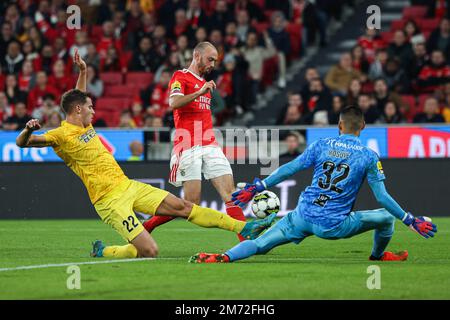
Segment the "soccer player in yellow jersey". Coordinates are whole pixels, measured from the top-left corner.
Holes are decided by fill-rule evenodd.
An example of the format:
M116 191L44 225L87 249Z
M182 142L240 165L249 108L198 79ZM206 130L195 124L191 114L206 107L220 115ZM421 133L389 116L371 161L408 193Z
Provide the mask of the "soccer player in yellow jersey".
M51 146L59 157L79 176L87 189L91 201L102 220L118 232L130 244L121 246L106 246L100 241L96 241L91 255L97 257L132 258L139 257L155 257L158 253L157 244L135 216L134 210L152 215L165 215L185 218L189 221L203 227L215 227L235 232L248 239L257 237L260 233L271 225L275 215L265 219L248 222L236 220L223 213L208 208L204 208L179 198L165 191L137 181L131 180L126 176L113 157L102 144L91 123L95 113L91 99L86 92L86 64L76 51L73 60L80 70L76 88L64 93L61 100L61 106L66 115L66 120L62 122L60 127L49 131L41 135L32 134L32 132L41 128L38 120L33 119L28 122L25 129L20 133L16 140L16 144L21 147L38 147Z

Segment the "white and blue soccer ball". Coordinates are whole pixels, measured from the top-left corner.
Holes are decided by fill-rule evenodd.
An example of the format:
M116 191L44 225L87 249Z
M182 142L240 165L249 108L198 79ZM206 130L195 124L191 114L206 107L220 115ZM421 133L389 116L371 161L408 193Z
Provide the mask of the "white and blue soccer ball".
M280 209L280 201L277 195L271 191L265 190L260 193L256 194L253 198L251 205L251 209L254 215L258 218L263 219L273 213L278 213Z

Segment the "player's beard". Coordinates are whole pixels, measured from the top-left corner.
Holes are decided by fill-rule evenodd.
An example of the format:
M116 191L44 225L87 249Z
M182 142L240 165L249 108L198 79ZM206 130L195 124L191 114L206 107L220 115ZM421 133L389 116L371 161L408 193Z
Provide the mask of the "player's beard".
M209 69L205 66L207 65L203 63L202 59L201 59L198 66L198 69L200 73L201 78L202 77L210 73L211 71L211 69L207 70Z

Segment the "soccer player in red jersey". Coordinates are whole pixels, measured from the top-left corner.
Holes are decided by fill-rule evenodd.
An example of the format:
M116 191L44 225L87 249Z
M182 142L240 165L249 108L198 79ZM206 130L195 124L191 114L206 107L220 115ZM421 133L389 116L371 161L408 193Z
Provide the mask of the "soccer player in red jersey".
M244 221L245 219L242 209L231 202L231 195L235 188L231 166L217 142L214 136L210 106L211 102L211 93L216 87L215 81L207 81L203 78L213 70L218 59L217 49L210 42L200 42L194 49L193 59L188 69L179 70L174 73L169 84L169 105L173 109L176 132L170 165L170 175L169 182L178 187L182 186L185 200L200 204L202 173L204 178L210 181L226 204L226 210L228 215L238 220ZM154 216L143 224L149 233L156 227L172 219L166 216ZM244 239L239 236L240 242Z

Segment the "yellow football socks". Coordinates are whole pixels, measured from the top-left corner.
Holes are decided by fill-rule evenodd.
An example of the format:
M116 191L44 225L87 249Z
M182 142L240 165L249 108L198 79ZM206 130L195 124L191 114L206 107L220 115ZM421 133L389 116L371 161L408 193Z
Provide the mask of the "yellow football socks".
M191 212L187 220L195 224L203 227L210 228L216 227L222 229L232 231L238 233L242 231L246 223L246 222L234 219L227 215L215 210L208 208L198 206L194 204Z
M131 244L127 244L129 245L119 246L108 246L103 249L103 257L122 258L135 258L139 255L135 246Z

